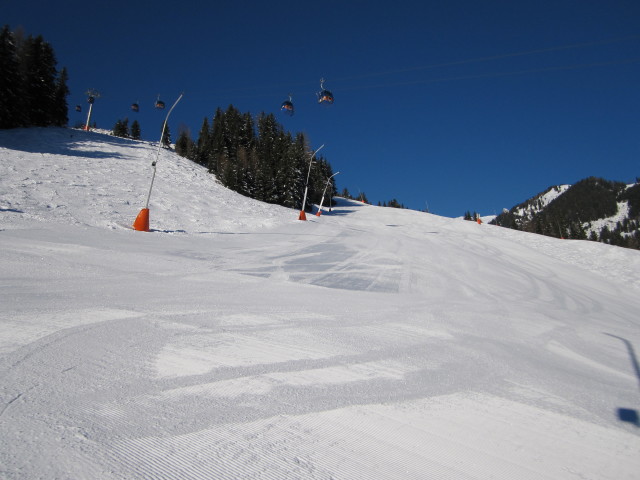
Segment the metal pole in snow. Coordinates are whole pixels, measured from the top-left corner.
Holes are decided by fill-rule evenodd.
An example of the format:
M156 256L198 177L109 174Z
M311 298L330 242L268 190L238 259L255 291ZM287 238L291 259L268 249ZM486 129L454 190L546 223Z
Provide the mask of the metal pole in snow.
M90 122L92 111L93 104L95 100L96 99L100 97L100 93L97 91L93 89L89 89L86 93L87 97L88 96L87 100L89 104L89 108L88 115L84 130L89 132L90 128Z
M335 176L341 172L337 172L328 178L321 198L321 202L319 208L319 209L316 215L319 216L321 215L323 203L326 191L329 185L330 180Z
M151 183L145 206L145 209L148 209L150 198L151 193L156 173L156 167L159 156L160 151L169 116L184 94L182 92L169 111L164 121L161 135L160 140L156 154L156 158L152 163L153 168L153 172L152 176Z
M304 194L302 208L300 216L303 217L305 209L308 189L308 185L310 174L311 167L313 160L314 156L316 155L318 151L324 147L324 144L312 153L310 160L309 167L306 182Z
M87 120L85 126L85 131L89 131L90 129L90 120L92 111L93 103L90 103Z

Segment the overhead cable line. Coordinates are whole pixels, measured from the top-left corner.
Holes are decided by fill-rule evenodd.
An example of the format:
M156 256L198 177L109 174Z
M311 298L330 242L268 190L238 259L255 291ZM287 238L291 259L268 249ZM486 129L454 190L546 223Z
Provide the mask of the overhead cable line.
M631 35L633 36L621 37L607 40L557 46L540 49L531 50L481 57L467 59L437 64L432 64L399 69L338 78L333 79L335 82L373 77L414 71L461 65L473 63L479 63L483 62L503 59L557 51L603 45L631 40L640 39L640 35Z
M372 85L360 85L356 87L349 87L341 88L341 91L347 91L374 88L395 87L399 86L424 84L451 81L476 79L485 78L494 78L504 76L511 76L535 73L540 73L554 71L572 70L576 69L628 64L640 62L640 57L608 62L599 62L584 64L567 65L561 66L549 67L512 71L495 72L491 73L468 75L446 77L409 81L388 83Z

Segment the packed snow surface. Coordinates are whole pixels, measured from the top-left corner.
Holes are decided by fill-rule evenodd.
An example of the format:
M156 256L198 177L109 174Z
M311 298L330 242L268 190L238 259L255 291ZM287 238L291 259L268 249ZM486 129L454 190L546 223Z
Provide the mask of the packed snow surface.
M0 477L4 479L556 479L637 479L640 468L640 370L636 353L640 345L640 252L591 242L560 240L413 211L370 206L340 198L332 210L300 222L296 211L247 199L223 188L206 170L166 150L159 151L158 170L150 201L151 233L129 229L146 200L157 146L89 132L63 129L0 130Z

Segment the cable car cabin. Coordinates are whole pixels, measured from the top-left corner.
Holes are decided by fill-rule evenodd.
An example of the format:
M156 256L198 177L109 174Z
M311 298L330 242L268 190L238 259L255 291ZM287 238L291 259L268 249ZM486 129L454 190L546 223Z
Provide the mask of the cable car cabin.
M157 100L155 104L155 107L159 109L163 109L165 108L165 104L164 101L158 100Z
M139 112L139 105L137 103L133 103L131 106L131 110L134 112Z
M281 107L281 111L286 114L290 116L293 116L294 112L294 107L292 102L290 101L286 101L282 103Z
M82 110L81 105L76 105L75 110L77 112L81 112Z
M95 97L93 96L89 96L87 100L89 104L93 104L95 99Z
M324 103L333 104L334 100L334 98L331 92L327 90L322 90L318 95L318 102L320 103Z

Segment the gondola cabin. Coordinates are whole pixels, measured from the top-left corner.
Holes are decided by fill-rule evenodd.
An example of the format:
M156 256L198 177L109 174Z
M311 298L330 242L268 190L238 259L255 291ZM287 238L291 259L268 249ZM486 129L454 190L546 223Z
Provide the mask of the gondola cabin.
M134 112L139 112L139 105L137 103L133 103L131 106L131 110Z
M294 112L294 107L292 102L288 100L282 103L281 107L281 111L287 115L289 116L293 116Z
M158 109L163 109L165 108L165 104L164 101L160 100L157 100L155 104L155 107Z
M82 109L81 105L76 105L75 110L77 112L81 112L82 110Z
M318 102L321 103L333 104L334 103L334 99L333 95L330 91L326 90L322 90L322 91L318 93Z

